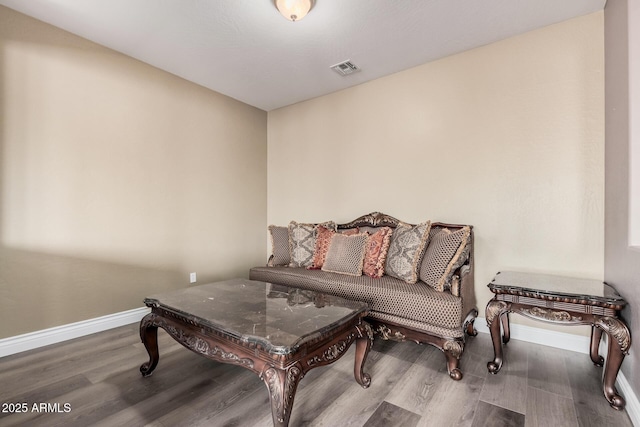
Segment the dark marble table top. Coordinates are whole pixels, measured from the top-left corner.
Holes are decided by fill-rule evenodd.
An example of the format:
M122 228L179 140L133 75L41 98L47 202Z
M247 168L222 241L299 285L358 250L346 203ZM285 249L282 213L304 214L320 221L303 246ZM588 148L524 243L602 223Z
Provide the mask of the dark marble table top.
M368 304L306 290L244 279L232 279L183 289L150 296L143 301L150 307L159 307L186 317L195 324L221 331L243 341L257 343L270 353L285 354L293 352L300 346L331 329L347 323L355 317L363 317L368 311Z
M493 293L505 293L523 295L536 298L556 300L561 299L573 300L585 305L612 305L619 309L627 303L613 287L599 280L576 278L552 275L532 273L504 271L497 274L488 286Z

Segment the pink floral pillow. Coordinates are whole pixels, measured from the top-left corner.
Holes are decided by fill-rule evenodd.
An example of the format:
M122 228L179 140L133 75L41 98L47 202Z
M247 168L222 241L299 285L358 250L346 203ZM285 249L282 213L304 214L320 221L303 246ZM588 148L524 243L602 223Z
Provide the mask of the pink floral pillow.
M356 228L345 229L338 231L342 234L349 236L360 234L359 227L354 227Z
M332 237L336 232L323 226L318 226L317 229L316 242L315 249L313 257L312 265L306 268L311 269L321 269L325 261L327 253L328 252Z
M363 273L372 278L380 278L384 273L384 268L393 230L389 227L383 227L369 236L367 240L365 256L364 260Z

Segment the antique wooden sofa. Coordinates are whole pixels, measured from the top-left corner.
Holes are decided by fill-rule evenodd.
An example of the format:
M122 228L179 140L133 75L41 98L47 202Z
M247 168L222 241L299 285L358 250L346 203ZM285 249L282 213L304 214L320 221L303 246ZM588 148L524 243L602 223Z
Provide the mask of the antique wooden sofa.
M367 320L372 326L377 336L386 340L413 341L419 344L430 344L444 352L450 378L460 380L463 376L458 363L464 351L465 335L476 335L473 324L478 313L474 294L473 251L473 230L471 226L429 222L427 242L421 255L419 280L413 283L385 274L380 277L370 277L366 275L351 275L296 266L285 259L274 263L278 243L277 239L286 239L286 228L277 230L270 228L274 250L266 266L255 267L250 270L250 279L297 287L367 302L371 308ZM391 216L375 212L345 224L337 224L335 232L354 231L368 236L385 227L389 227L400 237L398 226L403 231L414 225L404 223ZM459 247L442 250L442 242L449 237L462 236ZM435 289L429 272L430 265L435 269L445 270ZM447 259L451 253L455 251L451 259ZM288 249L293 250L290 240ZM280 237L276 236L275 231L280 232Z

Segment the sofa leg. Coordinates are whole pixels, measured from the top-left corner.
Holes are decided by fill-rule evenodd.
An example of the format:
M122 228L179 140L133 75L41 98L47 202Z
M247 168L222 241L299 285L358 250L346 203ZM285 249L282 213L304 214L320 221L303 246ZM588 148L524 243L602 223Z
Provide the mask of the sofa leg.
M457 381L461 380L463 376L462 372L459 368L460 357L463 351L463 342L451 340L446 340L443 346L443 351L445 355L447 363L447 367L449 375L453 380Z
M474 325L475 320L478 314L477 308L476 310L475 308L469 312L463 324L463 328L468 336L477 336L477 330L475 330Z

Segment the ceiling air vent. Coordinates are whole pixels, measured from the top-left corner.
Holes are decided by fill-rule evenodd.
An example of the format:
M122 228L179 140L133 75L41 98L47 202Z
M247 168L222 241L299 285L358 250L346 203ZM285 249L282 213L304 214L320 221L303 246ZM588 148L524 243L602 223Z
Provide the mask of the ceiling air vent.
M361 70L356 66L356 65L349 60L339 63L329 67L339 74L343 76L345 76Z

